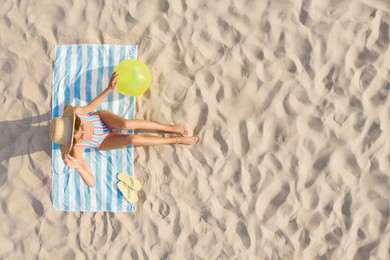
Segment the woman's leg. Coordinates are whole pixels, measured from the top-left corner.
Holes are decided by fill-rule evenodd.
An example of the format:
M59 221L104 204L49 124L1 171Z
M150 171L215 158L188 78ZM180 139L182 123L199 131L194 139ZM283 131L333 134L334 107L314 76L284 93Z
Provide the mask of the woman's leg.
M160 131L174 133L179 134L185 136L189 133L185 126L180 124L176 125L165 125L158 123L150 121L142 120L134 120L126 119L106 110L98 111L98 113L103 122L106 124L108 128L112 129L129 130L145 130Z
M179 144L192 145L198 142L199 138L197 136L187 137L160 137L144 136L133 134L124 134L115 132L110 132L99 148L101 150L109 150L121 148L131 145L138 146L154 146L172 144Z

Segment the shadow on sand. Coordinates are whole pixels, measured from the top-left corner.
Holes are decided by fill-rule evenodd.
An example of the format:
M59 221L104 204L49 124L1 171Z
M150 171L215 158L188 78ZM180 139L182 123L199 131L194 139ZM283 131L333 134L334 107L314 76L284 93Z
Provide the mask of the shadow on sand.
M51 118L51 111L48 111L47 113L29 118L11 121L4 121L0 122L0 131L1 135L0 142L0 187L6 183L8 178L8 167L6 165L11 158L20 156L29 155L29 160L34 169L34 163L31 158L32 154L43 151L50 157L51 155L51 143L48 137L49 133L49 124L48 122ZM38 171L34 171L39 179L43 180L48 177Z

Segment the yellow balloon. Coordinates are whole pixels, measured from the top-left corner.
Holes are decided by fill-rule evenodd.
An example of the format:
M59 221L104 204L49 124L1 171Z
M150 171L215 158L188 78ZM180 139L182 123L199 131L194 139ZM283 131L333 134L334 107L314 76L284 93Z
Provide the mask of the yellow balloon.
M143 94L150 86L152 81L150 72L146 65L142 62L137 60L124 60L115 68L115 72L119 75L117 75L117 81L116 88L120 93L132 96L139 96Z

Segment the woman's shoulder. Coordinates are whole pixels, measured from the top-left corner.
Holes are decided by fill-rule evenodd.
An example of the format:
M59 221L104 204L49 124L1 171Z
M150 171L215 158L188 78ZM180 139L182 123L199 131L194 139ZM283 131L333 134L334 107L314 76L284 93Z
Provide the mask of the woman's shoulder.
M82 106L75 106L74 108L74 112L77 114L88 114L86 113L85 112Z
M74 109L75 114L85 116L90 116L94 113L86 111L84 107L80 106L75 106Z
M71 156L73 156L82 155L85 149L85 147L81 146L79 146L79 145L75 143L74 145L73 143L73 146L70 152Z

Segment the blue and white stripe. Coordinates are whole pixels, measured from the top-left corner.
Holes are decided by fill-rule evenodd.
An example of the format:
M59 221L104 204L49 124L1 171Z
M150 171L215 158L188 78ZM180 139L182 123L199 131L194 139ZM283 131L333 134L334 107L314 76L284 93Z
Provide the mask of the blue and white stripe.
M124 171L134 176L134 158L133 147L103 152L92 149L87 149L84 155L96 179L96 188L90 188L85 185L78 173L64 165L58 145L52 144L52 167L53 171L52 196L54 208L58 210L73 211L103 211L126 212L134 211L134 206L126 201L122 196L116 185L117 184L116 173ZM100 93L108 84L111 75L115 67L124 59L137 59L137 45L102 45L84 44L82 45L57 45L55 49L52 103L52 117L60 117L64 110L64 106L68 104L76 106L85 105ZM128 97L114 90L97 110L105 109L127 118L135 118L135 97Z

